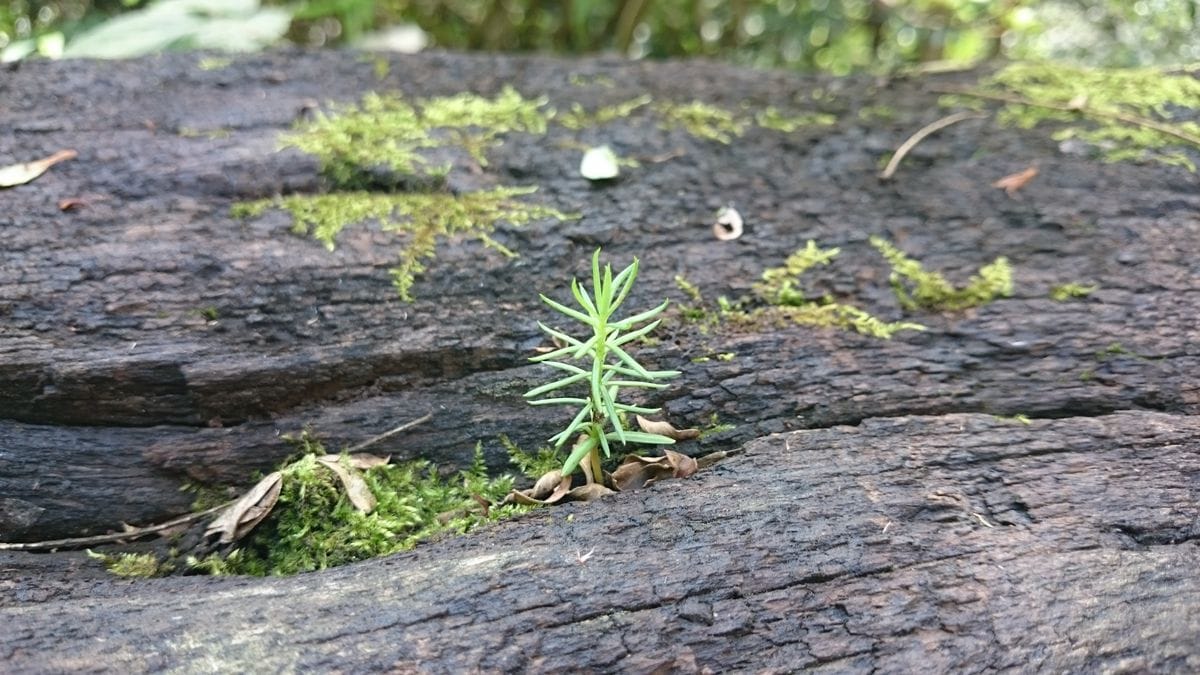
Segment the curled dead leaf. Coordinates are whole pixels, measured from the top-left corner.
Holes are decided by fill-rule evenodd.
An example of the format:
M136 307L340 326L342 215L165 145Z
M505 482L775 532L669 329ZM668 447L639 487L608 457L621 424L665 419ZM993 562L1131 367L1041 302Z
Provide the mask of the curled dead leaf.
M340 457L336 455L326 455L317 459L317 462L333 471L339 478L353 506L362 513L369 513L373 511L377 503L375 498L361 474L357 470L345 467L340 461Z
M700 436L700 431L694 428L686 429L677 429L667 422L650 420L636 414L636 420L642 431L653 434L662 435L677 441L696 439Z
M688 477L699 469L697 461L693 458L667 449L664 456L656 457L641 457L633 455L627 457L612 475L613 484L621 491L643 488L663 479Z
M742 217L738 211L731 206L727 206L718 211L716 223L713 226L713 234L718 240L725 241L738 239L743 234L744 228L744 222Z
M278 470L267 475L235 502L219 513L206 529L205 536L220 535L220 543L227 544L241 539L269 515L278 499L282 484L282 474Z
M42 159L0 167L0 188L13 187L27 183L37 178L55 164L77 157L77 152L73 150L62 150Z
M1017 198L1017 192L1038 175L1038 168L1035 166L1031 166L1023 171L1006 176L993 183L992 186L996 188L1002 188L1010 198Z
M571 478L562 476L561 471L556 469L546 473L537 481L533 487L523 491L514 490L504 499L503 504L515 503L525 505L550 504L560 501L570 490Z

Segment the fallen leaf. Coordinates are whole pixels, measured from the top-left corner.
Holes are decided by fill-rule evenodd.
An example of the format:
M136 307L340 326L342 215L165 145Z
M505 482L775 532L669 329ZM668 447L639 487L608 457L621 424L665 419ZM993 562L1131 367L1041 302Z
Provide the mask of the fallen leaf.
M722 208L718 213L716 222L713 226L713 234L719 240L725 241L738 239L743 234L744 228L744 222L742 217L738 211L730 205Z
M598 483L590 483L573 489L568 492L566 496L566 501L581 501L586 502L595 500L614 493L614 490L608 488Z
M344 466L340 461L340 456L334 455L325 455L316 461L334 472L342 483L353 506L361 513L370 513L375 509L376 500L362 476L358 471Z
M243 538L269 514L278 500L282 484L282 474L278 470L266 476L234 503L221 512L210 524L204 533L207 538L215 534L220 534L220 543L228 544Z
M1003 188L1010 198L1016 198L1018 191L1031 181L1034 177L1038 175L1038 169L1035 165L1030 167L1021 172L1009 175L994 182L992 186L996 188Z
M556 469L549 472L540 477L533 487L523 491L513 490L501 504L509 504L513 503L525 505L550 504L560 501L570 490L571 478L562 476L561 471Z
M695 459L674 451L666 450L664 456L656 457L641 457L630 454L612 474L612 480L617 489L623 491L643 488L663 479L688 477L698 471L698 465Z
M608 180L619 176L619 161L617 155L608 145L589 148L584 154L580 166L580 174L585 178L592 181Z
M40 176L51 167L57 163L75 158L78 153L73 150L62 150L42 159L24 163L0 167L0 188L12 187L30 182Z
M635 415L639 427L645 432L664 436L678 441L695 439L700 436L700 431L694 428L686 429L677 429L667 422L661 421L648 420L640 415Z
M58 207L63 212L78 210L88 205L88 202L82 198L67 198L59 200Z

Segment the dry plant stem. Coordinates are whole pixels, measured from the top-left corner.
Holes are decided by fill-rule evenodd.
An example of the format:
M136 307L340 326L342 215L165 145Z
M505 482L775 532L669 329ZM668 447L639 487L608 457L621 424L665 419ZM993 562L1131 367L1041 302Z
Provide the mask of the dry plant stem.
M591 476L594 478L594 482L604 484L603 471L598 447L589 452L589 459L591 466Z
M890 179L897 169L903 158L922 140L936 131L965 120L986 118L988 114L964 111L945 117L927 125L916 132L897 149L886 167L880 175L881 179L886 180Z
M1200 146L1200 137L1185 132L1154 120L1118 112L1110 112L1084 106L1036 101L1017 96L947 87L931 87L930 91L937 93L955 94L1007 103L1067 112L1075 112L1085 115L1115 120L1150 129L1195 145Z
M43 551L59 549L67 549L115 542L138 538L194 522L214 513L232 504L234 499L203 511L189 514L161 523L140 528L134 528L128 531L103 535L36 542L18 543L0 543L0 550L27 551Z
M346 454L352 454L363 450L370 446L383 441L395 435L428 421L432 418L432 412L418 419L408 422L393 429L373 437L362 442L345 450Z

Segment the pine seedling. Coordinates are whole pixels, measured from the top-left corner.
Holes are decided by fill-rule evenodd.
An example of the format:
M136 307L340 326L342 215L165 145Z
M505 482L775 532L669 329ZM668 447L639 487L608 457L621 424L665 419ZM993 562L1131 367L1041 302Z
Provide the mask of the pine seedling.
M598 248L592 259L592 288L590 293L573 278L570 289L580 309L574 309L541 295L542 301L559 313L591 328L591 336L585 339L575 337L539 322L539 327L563 346L551 352L531 358L565 373L562 378L530 390L524 395L532 405L564 405L578 410L566 428L549 439L556 450L573 440L572 450L562 468L562 474L567 477L586 460L589 479L603 482L600 451L607 457L611 455L611 442L663 445L673 444L675 440L662 435L624 429L623 415L628 413L644 415L656 413L660 410L620 402L620 393L623 388L664 389L667 385L660 381L679 375L679 371L650 371L639 364L625 349L626 345L647 335L657 327L661 320L651 320L665 310L667 303L617 321L611 318L630 293L638 271L638 259L614 277L610 265L600 266L600 252ZM587 387L586 396L570 396L561 391L573 387ZM536 398L551 393L549 398Z

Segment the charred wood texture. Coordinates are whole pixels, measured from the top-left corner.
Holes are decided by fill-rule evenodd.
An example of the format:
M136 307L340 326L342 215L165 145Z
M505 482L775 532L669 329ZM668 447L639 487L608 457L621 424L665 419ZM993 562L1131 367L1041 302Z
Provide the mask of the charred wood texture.
M30 62L0 76L0 165L74 149L80 156L3 195L0 219L0 541L30 541L111 531L186 513L191 497L180 484L243 485L294 451L282 436L309 428L332 449L356 443L429 412L433 419L378 450L460 466L482 440L491 466L505 465L500 433L530 448L555 431L556 411L528 408L519 395L545 373L525 360L541 342L534 320L549 318L535 291L559 292L599 246L619 265L639 255L643 279L632 302L686 301L673 279L682 274L711 300L737 297L809 239L843 249L834 264L811 271L806 286L889 320L919 321L930 329L885 341L827 328L727 325L705 330L675 314L656 345L638 350L645 363L685 371L657 400L675 426L704 426L713 416L736 427L681 450L744 450L690 480L545 512L401 555L290 580L171 578L135 583L106 577L78 554L0 554L0 655L15 671L178 668L215 659L223 669L523 670L901 670L1200 670L1200 384L1198 179L1182 168L1100 162L1061 151L1045 130L1008 130L987 119L963 122L923 140L890 183L878 180L879 159L940 113L929 84L970 84L978 73L909 80L825 79L699 63L658 64L430 54L391 58L386 77L357 53L278 53L239 58L222 70L200 70L193 54L112 63ZM726 145L636 120L591 130L509 135L480 172L455 168L449 186L537 185L533 200L583 217L499 228L493 237L521 256L511 261L471 241L446 241L403 303L388 278L398 241L371 225L347 229L336 252L290 232L282 214L241 221L229 215L234 202L325 188L314 158L277 148L277 137L316 103L354 101L373 89L422 96L496 92L506 84L564 111L576 100L591 108L647 93L657 100L831 112L839 121L786 134L753 128ZM866 240L880 234L958 283L1000 255L1014 265L1014 295L966 312L902 314L888 284L888 266ZM643 164L599 188L578 177L579 147L607 142ZM747 220L744 237L717 242L710 229L716 209L732 202ZM990 184L1035 162L1041 173L1013 199ZM1073 303L1050 300L1051 288L1076 281L1098 289ZM859 114L881 104L895 111L888 119ZM64 198L83 199L83 209L59 211Z

